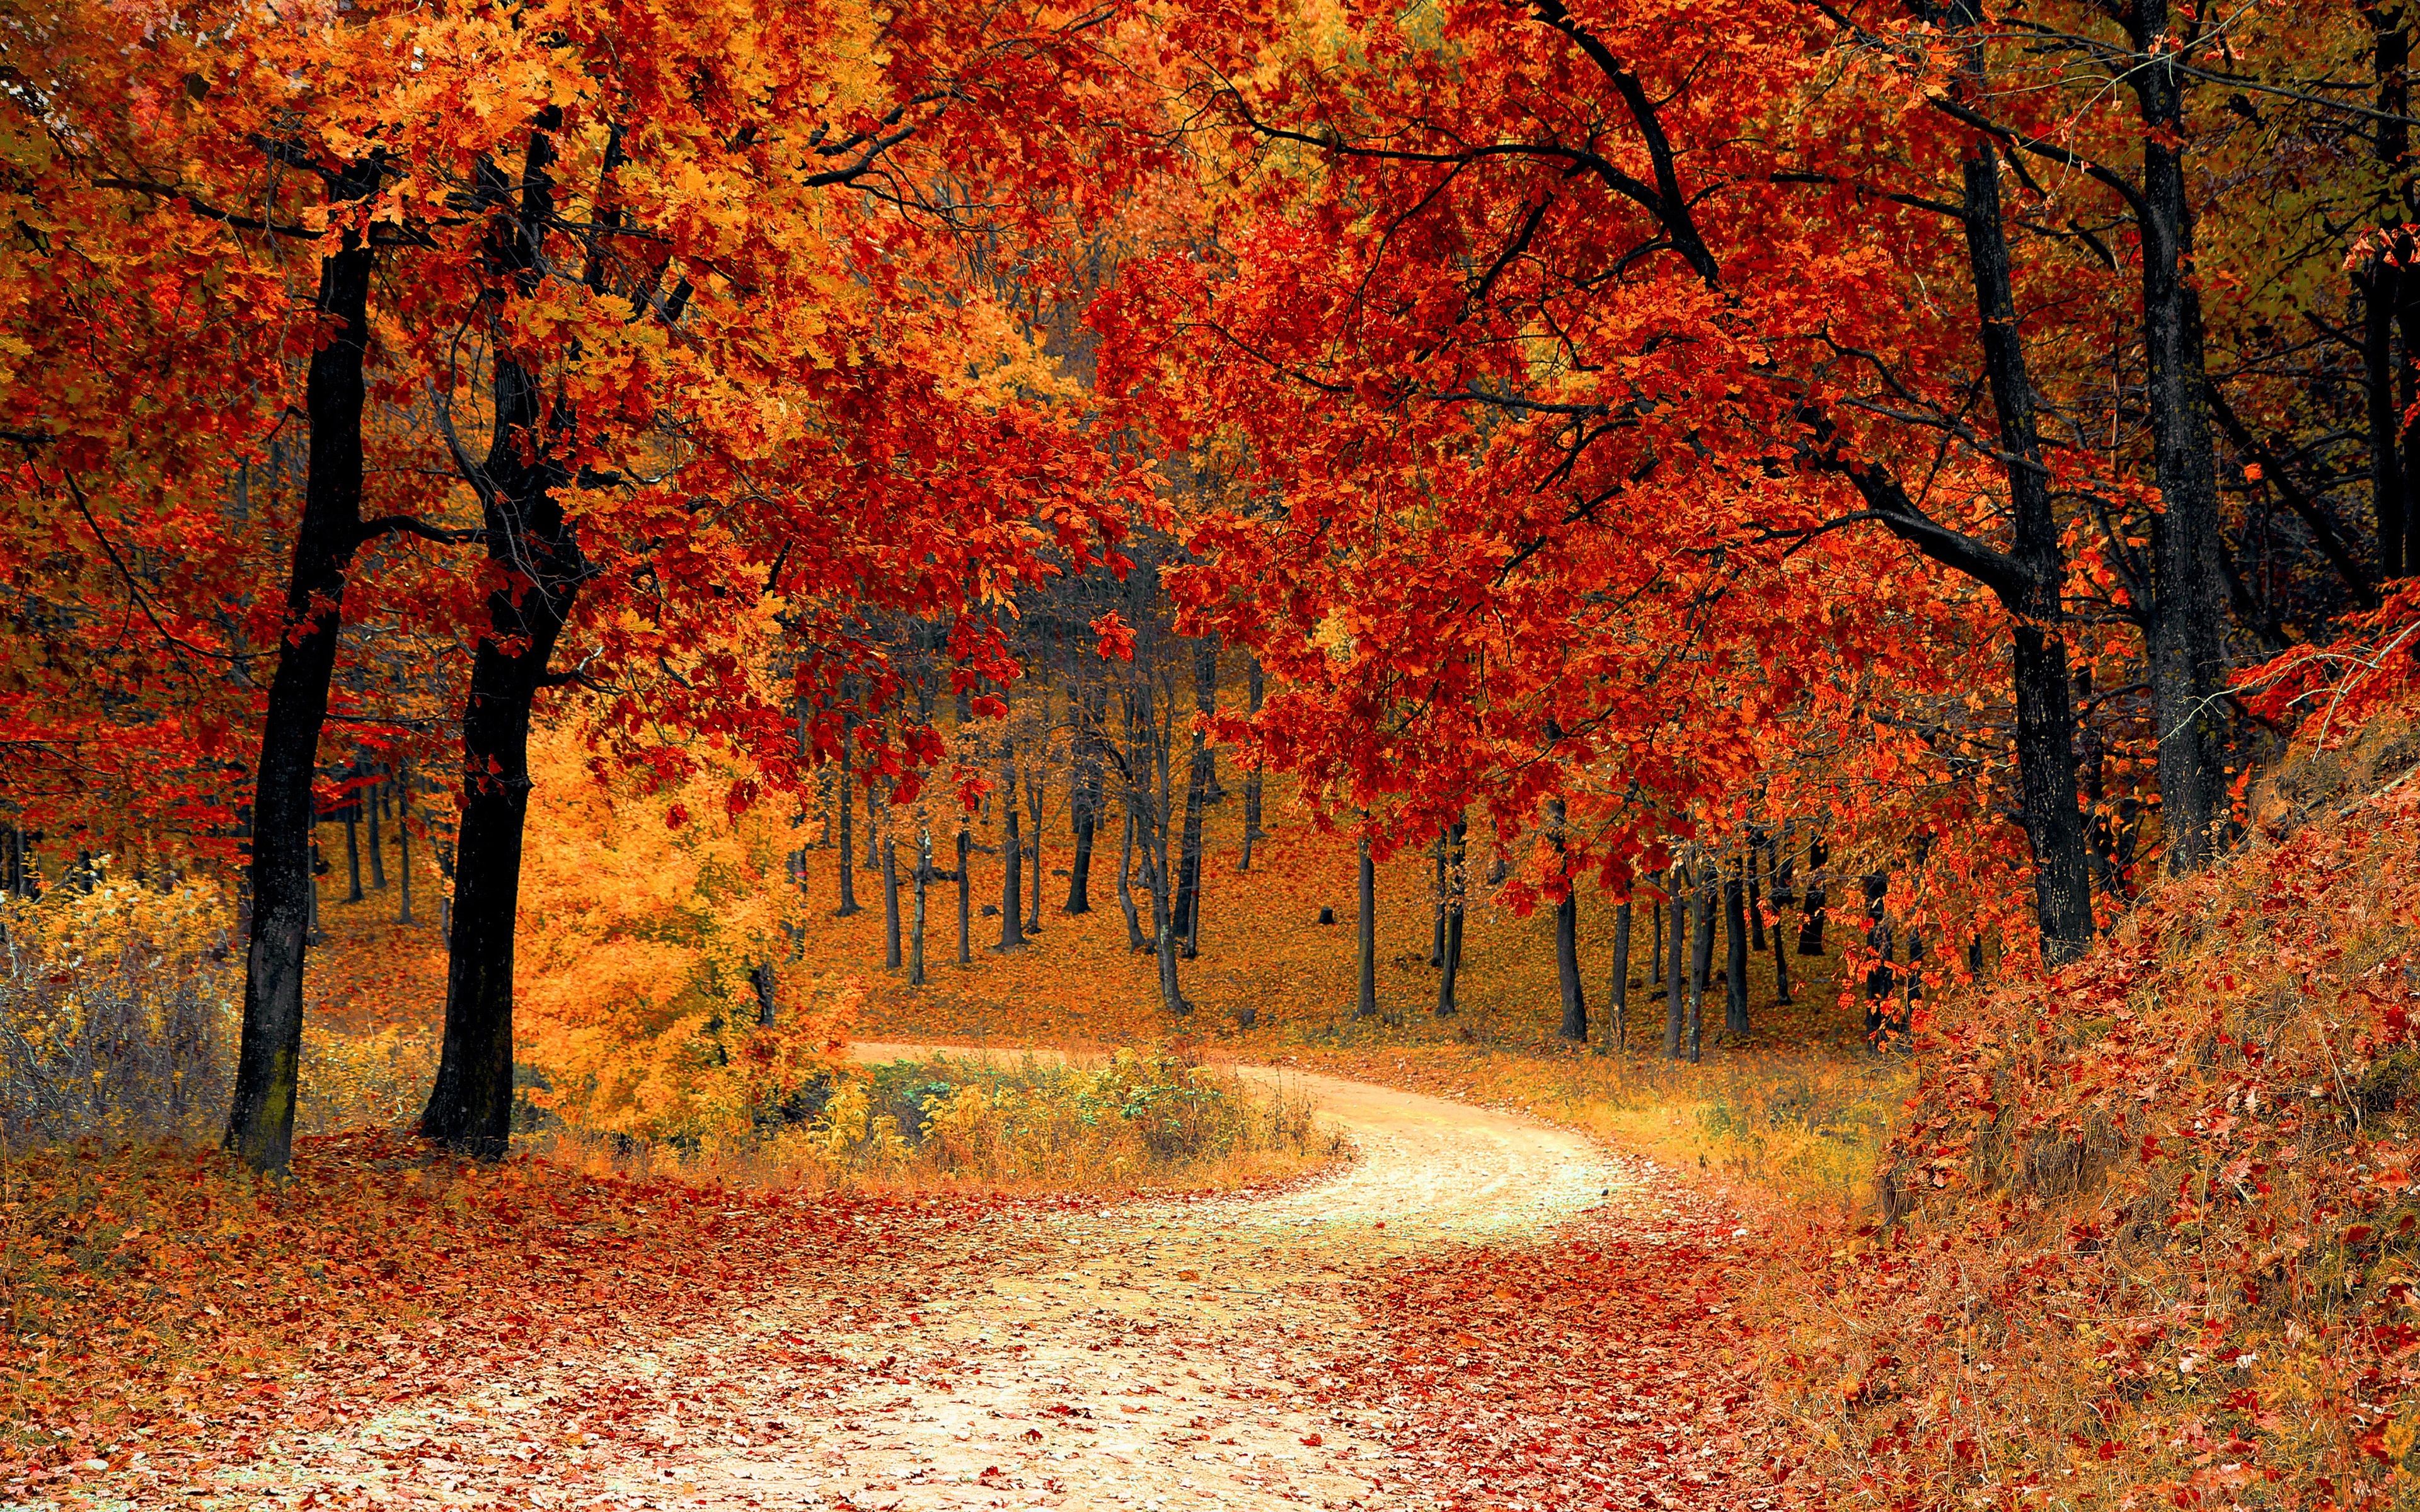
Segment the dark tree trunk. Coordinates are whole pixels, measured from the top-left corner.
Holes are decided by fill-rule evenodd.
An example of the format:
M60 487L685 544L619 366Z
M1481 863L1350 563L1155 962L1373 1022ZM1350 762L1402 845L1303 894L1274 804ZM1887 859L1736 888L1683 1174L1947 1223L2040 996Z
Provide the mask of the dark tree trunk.
M1357 841L1357 998L1353 1017L1356 1021L1376 1016L1378 1011L1375 982L1374 868L1370 839L1364 834Z
M1132 887L1136 823L1130 810L1125 816L1125 834L1117 891L1119 901L1127 929L1130 953L1140 953L1152 947L1140 926L1138 908L1133 896Z
M1616 909L1612 972L1608 993L1609 1036L1616 1053L1626 1052L1628 974L1630 968L1633 933L1633 903L1626 898Z
M1685 1058L1686 1051L1685 966L1688 910L1686 903L1688 882L1678 864L1667 868L1664 878L1669 926L1668 949L1665 953L1665 980L1667 995L1667 1018L1663 1048L1667 1058Z
M909 985L921 987L926 983L924 950L927 916L927 893L933 874L929 828L921 822L918 829L916 864L913 875L913 907L909 954Z
M371 890L383 890L387 885L382 852L383 838L381 822L385 806L384 795L385 783L381 781L371 789L373 796L367 813L367 844Z
M758 1023L760 1026L771 1026L776 1023L778 983L777 969L771 962L761 962L752 966L750 975L758 1008Z
M838 903L833 917L848 918L861 910L856 896L854 874L855 869L852 814L854 782L852 773L855 725L853 717L845 715L843 720L839 781Z
M1215 751L1208 746L1206 730L1198 728L1193 732L1186 789L1176 908L1185 959L1194 959L1199 949L1199 902L1202 877L1203 817L1215 764ZM1215 710L1217 665L1217 642L1205 640L1196 647L1193 670L1194 699L1197 712L1205 717Z
M1443 966L1446 943L1446 923L1448 909L1447 887L1447 835L1442 829L1432 848L1435 869L1433 898L1433 929L1432 950L1428 964L1434 968Z
M2226 597L2220 550L2214 450L2207 409L2203 324L2193 261L2195 230L2185 162L2184 58L2164 43L2171 27L2168 0L2138 0L2124 11L2130 38L2145 60L2127 70L2145 127L2140 224L2148 406L2155 477L2164 508L2151 522L2155 589L2149 609L2149 639L2160 795L2172 872L2197 872L2212 856L2226 811Z
M1808 852L1809 879L1806 889L1797 950L1803 956L1822 957L1825 952L1823 934L1827 912L1825 893L1821 882L1821 872L1827 861L1827 852L1821 836L1810 838Z
M1785 939L1786 931L1782 928L1779 906L1785 900L1779 896L1780 885L1776 880L1775 903L1776 910L1771 938L1771 946L1774 963L1776 1005L1791 1004L1792 997Z
M1717 886L1715 869L1711 863L1699 866L1697 890L1691 911L1694 916L1687 1009L1688 1060L1693 1064L1700 1062L1702 1048L1703 998L1711 978L1714 933L1714 916L1717 906Z
M902 964L902 924L899 892L899 878L895 852L895 836L886 833L881 840L880 851L885 918L885 969L898 969Z
M249 923L241 1029L225 1147L256 1171L284 1171L288 1162L298 1088L305 956L316 896L311 853L314 812L312 783L338 643L345 577L360 538L367 295L375 254L349 233L340 251L322 261L315 311L328 326L328 342L313 354L306 381L305 409L310 428L308 469L287 597L291 631L279 640L265 712L252 812ZM374 166L351 171L333 192L337 198L359 198L376 186Z
M1263 772L1256 761L1247 774L1245 790L1243 836L1237 871L1249 871L1253 846L1262 838ZM1262 708L1264 694L1264 671L1255 654L1247 658L1248 708L1255 717Z
M2420 553L2414 550L2412 502L2412 482L2420 473L2420 426L2401 424L2418 396L2414 355L2420 352L2420 281L2410 276L2416 249L2411 236L2394 228L2395 267L2375 255L2368 262L2368 285L2365 289L2365 363L2371 431L2374 524L2381 579L2390 579L2420 570ZM2398 182L2409 171L2412 50L2408 6L2390 10L2373 2L2360 8L2372 29L2374 75L2378 82L2374 156ZM2403 343L2403 362L2393 363L2390 325L2399 325ZM2400 403L2396 403L2388 374L2399 367Z
M1106 686L1095 681L1071 692L1070 704L1076 720L1072 742L1076 766L1070 795L1073 844L1068 897L1063 911L1071 916L1090 913L1089 883L1104 787L1101 724L1105 715Z
M1586 1043L1588 1037L1588 1016L1576 947L1577 917L1576 890L1565 868L1563 898L1558 903L1555 917L1555 947L1561 1018L1559 1035L1568 1042ZM1559 859L1565 851L1566 809L1561 799L1550 803L1550 822Z
M1752 841L1746 849L1745 860L1746 894L1746 913L1750 933L1750 945L1753 949L1761 952L1766 946L1759 862L1763 846L1761 841Z
M1662 903L1658 900L1651 903L1651 964L1648 980L1651 991L1664 980L1664 941Z
M2373 519L2381 578L2389 580L2398 575L2407 514L2402 461L2405 440L2396 391L2395 333L2401 296L2402 271L2381 254L2374 254L2352 277L2362 298L2364 374L2368 424Z
M501 352L494 361L492 443L479 473L490 562L517 581L488 597L489 631L476 645L462 725L464 783L457 844L445 1024L439 1066L421 1126L426 1136L479 1158L500 1158L507 1148L513 1090L513 969L520 870L530 786L527 751L532 708L587 566L556 491L567 478L550 438L542 434L541 376ZM489 239L490 256L525 296L536 286L538 244L551 212L551 121L533 133L521 177L519 221L501 218ZM490 165L480 165L491 204L505 205L511 188Z
M346 903L364 902L365 895L363 889L360 841L361 801L357 793L349 795L341 812L345 834L347 866L349 882Z
M396 782L395 821L397 833L398 856L399 925L413 926L411 901L412 874L411 831L408 820L408 802L410 792L409 767L398 768Z
M1013 740L1007 733L1003 720L1001 775L1001 805L1003 820L1001 850L1003 868L1001 901L1001 936L993 949L1003 952L1023 948L1025 942L1022 913L1022 854L1017 779Z
M1040 761L1028 762L1024 775L1029 837L1027 851L1030 884L1026 899L1027 914L1024 931L1030 938L1041 933L1041 918L1045 865L1042 822L1047 802L1047 772Z
M1895 941L1885 910L1888 879L1885 873L1869 873L1863 882L1869 926L1866 942L1877 951L1876 963L1869 968L1866 983L1865 1032L1869 1040L1877 1039L1885 1026L1895 980L1892 964Z
M970 861L971 841L963 818L956 839L957 928L957 962L962 965L970 964L970 902L971 894Z
M1441 902L1445 926L1436 1014L1442 1018L1458 1013L1456 995L1464 930L1464 911L1466 893L1466 828L1464 821L1457 818L1447 833L1446 892Z
M1746 977L1750 943L1747 932L1745 880L1736 870L1723 881L1723 898L1725 916L1726 974L1726 1033L1736 1038L1749 1033Z

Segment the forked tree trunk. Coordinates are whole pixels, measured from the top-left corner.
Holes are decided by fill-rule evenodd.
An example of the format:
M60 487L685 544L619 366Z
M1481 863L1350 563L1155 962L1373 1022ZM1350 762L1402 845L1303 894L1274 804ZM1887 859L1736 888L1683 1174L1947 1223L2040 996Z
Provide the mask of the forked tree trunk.
M1071 784L1070 811L1073 843L1068 897L1063 911L1073 916L1091 912L1089 887L1104 786L1101 723L1106 708L1106 686L1096 681L1070 690L1070 706L1075 725L1071 739L1076 767Z
M1187 779L1176 903L1176 920L1186 960L1198 955L1199 910L1202 859L1203 817L1215 764L1215 753L1209 746L1205 728L1193 731ZM1205 717L1216 709L1217 642L1205 640L1195 650L1193 674L1196 711Z
M1131 886L1134 861L1136 821L1130 810L1125 816L1125 832L1117 889L1118 898L1127 929L1130 953L1140 953L1152 946L1141 929Z
M489 559L515 582L488 597L489 630L475 649L462 726L465 779L457 844L445 1024L438 1071L421 1125L425 1135L479 1159L500 1158L507 1149L514 1080L513 1025L514 943L523 836L531 785L527 749L533 704L587 567L556 490L567 478L550 439L538 431L544 416L540 376L501 351L494 362L492 443L481 471ZM537 286L536 249L552 212L550 126L533 131L521 177L519 224L501 223L490 236L491 256L511 270L523 296ZM482 174L499 199L510 186L485 163Z

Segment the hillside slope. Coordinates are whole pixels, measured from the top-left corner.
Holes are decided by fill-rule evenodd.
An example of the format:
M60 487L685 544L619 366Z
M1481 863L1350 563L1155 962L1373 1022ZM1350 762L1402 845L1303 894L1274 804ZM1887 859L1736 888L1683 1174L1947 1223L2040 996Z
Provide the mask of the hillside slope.
M2049 982L2012 986L1937 1025L1884 1182L1883 1223L1828 1237L1782 1263L1775 1379L1807 1430L1808 1476L1849 1504L1896 1506L2413 1505L2420 1489L2420 1215L2412 1133L2420 1117L2420 735L2406 710L2334 752L2302 748L2258 790L2249 841L2215 873L2164 883L2099 949Z

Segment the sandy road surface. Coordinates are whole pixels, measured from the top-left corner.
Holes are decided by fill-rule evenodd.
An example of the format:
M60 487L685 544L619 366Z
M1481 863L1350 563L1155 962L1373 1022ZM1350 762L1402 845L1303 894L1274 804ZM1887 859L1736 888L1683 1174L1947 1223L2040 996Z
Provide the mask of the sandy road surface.
M1272 1197L1135 1203L1048 1225L1061 1256L936 1306L913 1346L952 1361L946 1385L871 1386L839 1404L847 1432L784 1457L732 1456L700 1467L695 1493L709 1504L797 1504L815 1498L902 1512L955 1507L1181 1508L1416 1504L1388 1453L1306 1398L1322 1348L1358 1323L1338 1299L1338 1274L1395 1252L1535 1231L1594 1204L1616 1178L1584 1139L1530 1119L1335 1077L1246 1068L1246 1076L1308 1092L1324 1120L1344 1129L1361 1157L1341 1175ZM858 1059L893 1059L919 1047L872 1043L852 1048ZM869 1351L896 1335L848 1341Z
M1533 1120L1417 1094L1295 1072L1247 1071L1302 1090L1357 1145L1359 1160L1336 1175L1276 1196L1139 1202L1065 1213L1028 1209L951 1229L948 1242L823 1285L784 1291L709 1330L530 1360L525 1370L280 1443L235 1497L183 1505L497 1505L593 1508L1124 1508L1425 1507L1419 1474L1379 1442L1393 1422L1325 1406L1323 1367L1362 1325L1343 1296L1346 1279L1391 1254L1537 1232L1590 1207L1623 1180L1582 1139ZM866 1044L860 1058L891 1059L911 1047Z

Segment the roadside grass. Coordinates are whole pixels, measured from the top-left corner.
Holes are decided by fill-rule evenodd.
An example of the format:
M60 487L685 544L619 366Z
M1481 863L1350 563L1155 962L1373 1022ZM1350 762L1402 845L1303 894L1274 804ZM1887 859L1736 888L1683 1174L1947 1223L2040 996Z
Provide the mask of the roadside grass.
M559 1127L542 1132L522 1147L583 1170L788 1190L843 1189L867 1194L1085 1194L1105 1196L1163 1191L1226 1192L1264 1188L1321 1171L1350 1155L1342 1135L1320 1123L1312 1102L1297 1090L1256 1088L1228 1069L1199 1063L1180 1053L1145 1054L1128 1049L1104 1057L929 1055L838 1069L801 1088L742 1136L698 1145L625 1141Z

